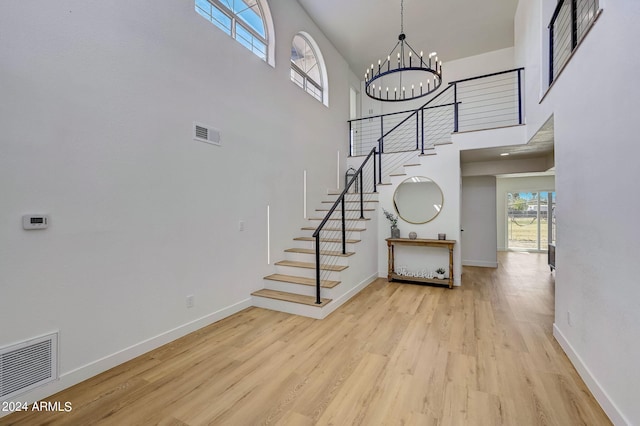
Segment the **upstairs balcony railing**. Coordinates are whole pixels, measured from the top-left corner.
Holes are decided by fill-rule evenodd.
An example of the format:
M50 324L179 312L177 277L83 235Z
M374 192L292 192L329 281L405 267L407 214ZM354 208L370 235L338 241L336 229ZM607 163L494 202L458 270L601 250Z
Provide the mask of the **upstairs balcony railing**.
M479 130L523 124L523 107L522 88L524 67L450 82L448 87L417 109L350 120L350 156L366 155L375 147L379 156L383 154L410 151L418 151L422 153L438 144L450 142L452 133ZM380 166L378 171L381 176L384 172Z
M562 70L581 41L587 33L599 15L600 12L598 0L559 0L548 27L549 31L549 84L550 86Z

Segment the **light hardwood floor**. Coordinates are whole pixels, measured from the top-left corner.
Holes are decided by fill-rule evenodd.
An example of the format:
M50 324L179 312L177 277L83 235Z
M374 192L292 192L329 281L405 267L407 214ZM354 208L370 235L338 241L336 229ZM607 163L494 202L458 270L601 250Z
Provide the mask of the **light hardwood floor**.
M348 303L321 321L255 308L247 309L51 397L51 401L73 402L71 413L15 413L0 420L2 424L30 425L149 424L176 425L252 425L265 424L288 425L385 425L606 425L610 423L552 336L554 280L542 254L500 253L498 269L464 267L463 286L452 289L376 281Z

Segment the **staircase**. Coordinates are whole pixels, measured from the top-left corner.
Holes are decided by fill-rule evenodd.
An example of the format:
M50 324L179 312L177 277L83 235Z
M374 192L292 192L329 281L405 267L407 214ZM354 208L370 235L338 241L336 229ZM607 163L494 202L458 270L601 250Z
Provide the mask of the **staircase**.
M364 255L357 253L367 231L370 235L368 240L375 241L376 229L375 220L371 220L376 213L377 201L377 194L366 193L368 199L364 203L365 218L347 216L345 220L346 230L345 253L342 252L342 238L332 238L337 234L341 234L341 218L329 218L323 230L333 237L321 238L322 247L320 268L322 276L320 283L322 296L320 305L316 303L316 240L312 235L342 192L330 191L315 212L314 216L307 219L308 225L301 228L299 236L293 238L292 246L284 251L284 259L275 263L276 273L264 277L265 288L252 293L253 306L316 318L323 318L355 294L353 283L344 284L351 279L349 267L358 261L371 262L371 259L363 259ZM360 215L360 194L345 194L345 210L351 214Z

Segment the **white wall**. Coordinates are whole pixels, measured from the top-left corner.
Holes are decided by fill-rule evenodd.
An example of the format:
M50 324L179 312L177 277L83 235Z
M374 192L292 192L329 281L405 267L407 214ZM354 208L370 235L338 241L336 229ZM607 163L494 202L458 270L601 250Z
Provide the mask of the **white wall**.
M512 192L526 192L555 191L555 177L551 175L549 176L506 177L498 177L496 187L496 221L498 250L503 251L507 250L508 246L507 241L508 234L507 233L507 193Z
M393 205L393 195L397 185L407 178L414 176L423 176L431 179L441 188L444 200L441 212L436 218L425 224L413 224L406 222L399 218L398 225L402 237L408 237L409 232L413 231L417 233L418 238L437 239L439 233L446 233L447 239L459 241L460 237L460 180L459 151L455 144L437 147L437 155L421 157L422 166L406 168L407 176L394 177L390 179L393 185L385 186L378 186L379 195L378 230L379 239L378 262L379 275L386 278L388 265L386 238L390 237L390 222L384 217L383 208L397 215ZM436 248L398 247L396 251L396 266L405 265L411 270L416 271L424 269L434 270L441 266L448 270L449 256L447 250ZM460 285L461 265L460 244L457 243L454 250L454 285Z
M49 394L248 305L251 291L264 287L261 278L274 270L267 263L266 205L271 205L271 252L278 253L288 246L302 220L302 175L308 170L309 206L317 205L323 192L336 186L338 149L346 156L350 82L358 81L342 58L295 1L269 0L276 34L276 67L271 67L195 13L192 1L154 0L101 2L76 0L22 2L17 0L0 2L0 241L0 347L59 329L61 381L29 395L33 399ZM331 108L325 107L289 81L289 61L292 36L305 29L320 46L328 69ZM192 121L211 125L221 130L222 147L192 141ZM45 231L23 231L20 217L26 213L49 213L52 226ZM186 309L186 295L194 295L195 308ZM238 221L245 221L245 231L239 232Z
M465 231L461 233L461 244L462 264L472 266L497 267L496 196L496 178L492 176L479 176L475 177L462 177L461 228Z
M638 144L638 103L640 85L635 84L640 63L635 41L640 39L640 2L599 0L603 13L540 105L536 86L542 78L528 80L527 117L540 125L553 111L554 117L557 206L556 305L554 334L599 402L615 424L640 424L640 407L637 403L637 388L640 378L637 362L640 351L640 288L637 277L637 257L640 250L640 235L632 213L640 209L640 198L636 197L640 148ZM525 59L529 63L539 61L544 39L540 36L550 21L549 0L520 1L516 19L516 57Z

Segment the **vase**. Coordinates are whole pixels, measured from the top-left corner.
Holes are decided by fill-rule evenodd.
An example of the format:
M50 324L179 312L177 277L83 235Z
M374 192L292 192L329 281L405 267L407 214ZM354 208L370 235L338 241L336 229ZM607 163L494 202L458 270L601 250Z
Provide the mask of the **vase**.
M391 238L400 238L400 231L398 227L393 227L392 225L391 230Z
M416 239L417 237L417 233L415 232L410 232L409 234L409 238L412 239Z

